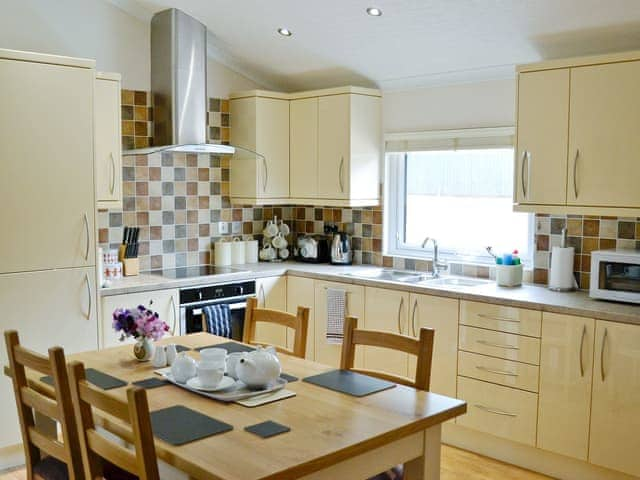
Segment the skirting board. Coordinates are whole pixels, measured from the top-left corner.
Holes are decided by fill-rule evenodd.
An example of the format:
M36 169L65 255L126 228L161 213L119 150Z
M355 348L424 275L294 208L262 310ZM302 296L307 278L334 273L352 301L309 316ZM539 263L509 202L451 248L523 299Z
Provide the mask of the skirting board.
M5 470L12 469L16 467L24 465L25 461L24 452L22 444L18 444L0 448L0 473Z
M603 480L638 480L637 478L554 453L503 439L454 424L448 423L443 425L442 442L449 445L470 451L562 480Z

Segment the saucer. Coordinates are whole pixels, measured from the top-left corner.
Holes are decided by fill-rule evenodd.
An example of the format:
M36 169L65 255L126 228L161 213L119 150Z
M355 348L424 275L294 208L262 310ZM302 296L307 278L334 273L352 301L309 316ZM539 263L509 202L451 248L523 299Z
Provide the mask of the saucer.
M190 379L186 382L186 385L194 389L208 392L212 392L225 389L230 387L235 384L235 380L231 377L225 376L222 379L216 386L209 386L211 387L203 386L200 382L200 380L197 376Z

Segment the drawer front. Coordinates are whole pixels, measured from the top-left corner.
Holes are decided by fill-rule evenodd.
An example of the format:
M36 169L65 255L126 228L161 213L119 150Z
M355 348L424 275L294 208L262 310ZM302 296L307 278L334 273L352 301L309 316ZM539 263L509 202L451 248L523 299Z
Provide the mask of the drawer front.
M461 324L505 332L536 337L541 337L541 326L542 312L533 310L475 302L465 301L461 301L460 322Z
M458 377L458 390L457 397L464 400L468 403L468 410L466 414L457 418L457 424L493 435L532 446L535 446L537 413L537 394L514 389L463 377Z
M523 362L535 365L539 365L540 350L540 339L500 332L465 326L459 326L459 349L470 352L516 361Z
M539 377L539 367L523 363L506 360L468 352L458 351L458 374L465 377L473 378L533 392L538 392Z

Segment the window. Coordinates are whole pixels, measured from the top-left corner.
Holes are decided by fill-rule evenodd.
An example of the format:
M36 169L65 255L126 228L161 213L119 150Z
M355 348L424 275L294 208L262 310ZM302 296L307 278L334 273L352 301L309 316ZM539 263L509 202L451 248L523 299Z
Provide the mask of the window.
M421 246L425 237L435 238L438 242L441 258L463 262L490 263L494 262L485 249L491 245L496 253L510 252L517 248L524 262L531 262L533 215L524 213L513 212L513 129L495 128L388 136L387 142L386 169L386 211L396 213L387 215L386 232L386 249L388 254L431 258L433 251L431 241L424 250Z

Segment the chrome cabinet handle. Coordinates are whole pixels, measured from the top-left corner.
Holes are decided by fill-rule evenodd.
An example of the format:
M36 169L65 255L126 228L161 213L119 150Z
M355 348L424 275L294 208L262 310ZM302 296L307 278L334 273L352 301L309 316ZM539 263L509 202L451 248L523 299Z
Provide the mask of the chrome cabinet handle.
M110 193L113 194L115 189L115 181L116 173L115 162L112 151L110 154L111 168L111 178L110 189Z
M579 356L580 372L581 377L584 377L584 370L583 357L584 343L586 336L587 332L586 325L584 325L581 337L580 346Z
M170 305L172 312L172 316L173 320L172 329L171 328L172 335L175 335L175 330L177 317L176 312L176 306L175 302L174 297L175 296L171 295L170 300Z
M507 376L517 377L520 375L519 374L512 372L494 369L489 368L482 366L476 366L475 368L482 371L490 373L502 375Z
M88 218L86 213L83 214L83 219L85 228L86 238L86 245L84 257L85 260L88 260L90 243L90 238L89 227Z
M576 152L574 160L573 171L573 179L574 193L576 200L578 197L577 174L578 161L580 153L579 149L577 149Z
M480 314L482 313L476 315L480 318L491 320L501 321L515 323L520 323L520 320L516 319L512 319L507 317L496 316L485 314Z
M401 314L404 303L404 297L401 297L398 309L397 318L398 331L401 335L402 334L401 323Z
M517 414L512 413L487 407L483 405L478 404L474 404L474 407L487 412L503 416L516 417L517 417Z
M267 162L265 157L262 158L264 171L263 182L263 192L266 192L267 182L268 184L268 167Z
M521 164L521 182L524 200L525 199L527 198L527 187L525 181L525 163L528 163L528 154L527 150L523 150Z
M414 302L414 303L412 311L412 328L413 336L416 337L417 337L416 330L416 325L415 320L416 314L416 310L418 306L418 301L417 298Z
M339 181L340 189L341 193L344 193L343 171L344 163L344 158L342 155L339 167Z
M477 343L487 346L506 349L515 350L519 350L520 348L516 346L495 343L484 340L476 340Z
M263 309L266 305L266 299L263 285L260 285L259 294L259 298L261 295L262 299L262 303ZM260 301L258 298L258 302Z
M605 328L602 341L601 350L601 359L600 357L601 365L601 378L602 382L604 382L606 377L604 366L604 351L606 343L607 337L607 329Z
M85 275L85 279L87 287L87 291L89 300L88 305L87 320L91 320L92 311L93 307L92 306L92 294L90 281L88 272Z

